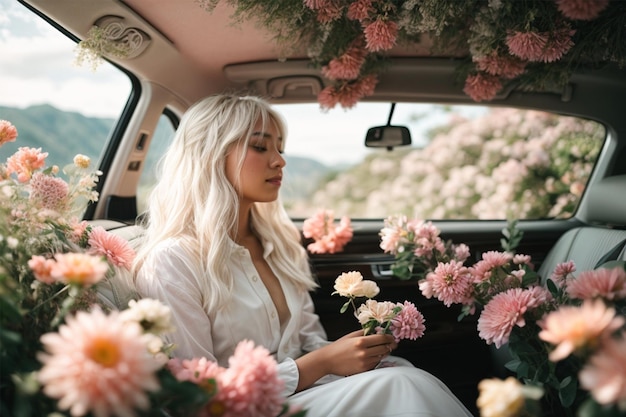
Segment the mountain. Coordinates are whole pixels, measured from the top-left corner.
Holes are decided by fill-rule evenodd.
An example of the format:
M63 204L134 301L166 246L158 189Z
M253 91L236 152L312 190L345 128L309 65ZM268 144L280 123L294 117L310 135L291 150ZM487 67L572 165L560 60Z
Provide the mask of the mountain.
M76 112L69 112L60 110L48 104L42 104L28 107L23 109L11 107L0 106L0 119L8 120L17 127L19 135L15 142L8 143L0 147L0 161L4 161L20 147L29 147L40 148L49 155L46 161L48 166L53 165L63 166L70 163L78 150L82 153L91 157L94 161L98 159L103 145L97 140L88 140L92 138L107 138L114 127L116 119L88 117ZM282 191L282 198L287 201L297 198L305 198L316 190L320 181L327 177L332 170L325 165L313 159L286 155L287 166L285 172L286 181ZM155 164L158 155L151 154L148 166ZM155 142L161 143L164 151L167 142L167 138ZM144 175L153 175L148 170ZM157 129L158 133L168 129Z
M0 106L0 119L8 120L17 127L19 136L15 142L6 144L0 148L0 160L4 161L20 147L41 147L44 152L50 152L46 164L63 166L72 161L77 149L90 157L95 158L100 155L102 145L96 141L90 141L89 138L98 137L107 137L115 123L114 119L88 117L76 112L68 112L60 110L48 104L42 104L28 107L24 109ZM60 141L63 146L58 146ZM34 119L38 123L33 123Z

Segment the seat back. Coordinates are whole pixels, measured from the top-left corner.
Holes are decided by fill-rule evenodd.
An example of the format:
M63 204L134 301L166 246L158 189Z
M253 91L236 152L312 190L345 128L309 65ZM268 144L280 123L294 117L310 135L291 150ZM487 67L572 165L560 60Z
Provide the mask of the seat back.
M589 225L578 227L568 231L560 238L548 254L538 271L541 277L545 279L550 276L558 264L570 260L575 263L577 271L574 275L583 271L595 268L604 255L612 251L617 245L626 240L626 175L618 175L605 178L588 189L586 215ZM615 255L615 260L626 260L626 250L622 247Z

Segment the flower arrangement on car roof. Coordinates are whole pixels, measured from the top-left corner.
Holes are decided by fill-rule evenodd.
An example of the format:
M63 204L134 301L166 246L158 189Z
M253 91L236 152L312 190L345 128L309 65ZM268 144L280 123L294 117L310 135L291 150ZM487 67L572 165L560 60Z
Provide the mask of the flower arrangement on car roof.
M216 415L235 417L255 415L263 417L303 416L307 411L289 408L283 395L276 362L268 350L249 341L241 341L230 360L230 367L226 369L201 357L186 361L169 359L170 347L161 337L171 331L169 308L153 299L131 300L126 309L117 312L99 297L98 286L120 271L130 268L135 252L125 239L75 218L99 195L94 188L101 172L90 169L89 157L77 155L72 163L60 170L57 166L46 167L47 153L38 148L22 147L0 167L0 400L0 414L20 416L69 415L73 417L91 415L95 417L165 415L177 416ZM17 129L8 121L0 119L0 146L17 138ZM68 182L60 177L61 171L68 176Z
M373 94L380 74L386 68L389 51L394 48L430 48L428 53L434 56L441 52L462 58L458 74L466 94L476 101L488 101L507 88L542 91L562 91L574 70L584 66L592 67L612 62L622 66L626 63L626 44L623 33L626 22L626 3L618 0L466 0L276 0L271 2L254 0L226 0L235 10L235 19L257 20L274 35L279 44L298 48L306 44L308 55L332 84L321 91L318 98L322 107L328 109L340 105L345 108L353 107L361 98ZM210 12L221 0L195 0Z
M391 216L381 231L381 248L386 252L394 254L399 270L411 270L415 264L422 273L403 278L417 278L420 291L427 298L436 298L447 306L462 306L459 320L478 313L477 333L487 344L508 349L512 359L506 366L517 378L483 380L479 385L480 395L477 402L483 416L501 416L542 415L546 411L556 416L603 417L624 415L626 409L626 263L619 261L608 262L593 270L581 271L575 277L576 265L570 261L558 265L550 277L541 277L535 272L530 256L515 252L523 236L514 220L503 230L502 251L486 251L477 262L467 265L469 248L463 246L461 257L453 251L445 251L437 228L418 219L408 220L401 216ZM420 226L430 231L426 240L420 241ZM543 412L537 402L542 397ZM410 258L404 252L411 252Z

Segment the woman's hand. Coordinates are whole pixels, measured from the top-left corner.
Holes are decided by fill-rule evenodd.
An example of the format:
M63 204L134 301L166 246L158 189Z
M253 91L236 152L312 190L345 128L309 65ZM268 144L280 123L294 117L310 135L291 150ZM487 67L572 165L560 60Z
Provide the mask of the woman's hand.
M318 379L328 374L347 376L356 374L370 370L376 367L382 359L389 355L397 346L392 335L378 335L378 334L363 336L363 329L348 334L330 344L296 359L296 363L299 369L300 376L297 390L299 391L310 386Z

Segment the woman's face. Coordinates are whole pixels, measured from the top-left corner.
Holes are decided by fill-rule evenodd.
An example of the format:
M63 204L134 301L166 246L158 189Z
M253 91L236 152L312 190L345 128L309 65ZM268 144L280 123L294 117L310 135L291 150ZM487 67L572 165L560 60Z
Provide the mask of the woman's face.
M241 204L260 202L269 202L277 199L282 180L282 170L286 164L282 155L283 143L278 130L273 122L266 123L264 128L261 119L255 125L254 131L246 148L243 141L234 144L232 150L226 157L226 175L241 197ZM240 172L237 168L242 155L245 155Z

